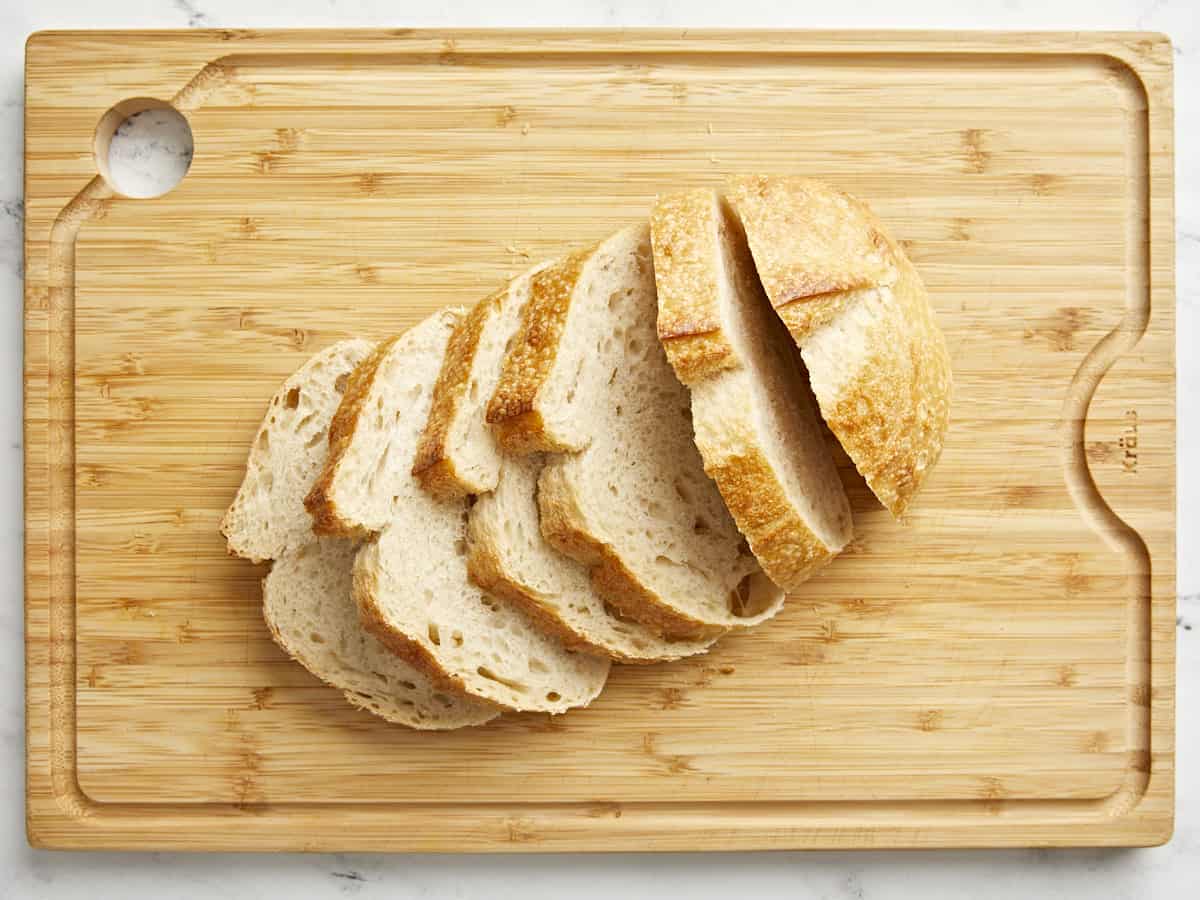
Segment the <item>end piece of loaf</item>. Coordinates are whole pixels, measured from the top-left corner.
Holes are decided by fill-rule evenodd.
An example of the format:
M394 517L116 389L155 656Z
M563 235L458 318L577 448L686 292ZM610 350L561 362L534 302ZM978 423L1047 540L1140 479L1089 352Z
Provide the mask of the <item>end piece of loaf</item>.
M851 511L817 417L816 405L790 336L764 294L740 226L713 189L701 189L665 197L655 207L651 222L658 301L658 335L677 375L691 390L695 439L707 470L767 575L784 590L793 591L844 548L852 536Z
M823 417L877 497L896 516L902 515L940 455L946 430L952 385L949 356L943 334L936 325L927 293L912 263L864 202L816 180L744 175L731 181L728 195L743 225L764 290L800 349Z

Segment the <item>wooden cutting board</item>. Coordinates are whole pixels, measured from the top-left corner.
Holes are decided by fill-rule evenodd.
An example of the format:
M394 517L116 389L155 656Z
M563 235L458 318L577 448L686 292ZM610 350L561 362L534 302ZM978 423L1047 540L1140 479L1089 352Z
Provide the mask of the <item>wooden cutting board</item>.
M1173 815L1174 467L1171 47L1157 35L668 32L43 32L27 48L25 405L28 826L31 842L45 847L358 850L696 849L1020 845L1146 845L1168 839ZM817 174L867 198L903 241L928 283L955 367L952 423L942 460L904 523L893 522L845 468L856 516L856 541L768 626L724 640L708 657L654 668L619 667L594 706L559 717L517 716L459 734L415 734L351 709L273 646L259 614L261 568L227 557L216 526L239 481L249 441L274 387L313 352L344 336L387 337L444 304L472 302L527 265L646 215L656 193L747 171ZM172 100L196 134L192 170L173 192L153 201L118 198L96 174L92 137L106 109L136 96Z

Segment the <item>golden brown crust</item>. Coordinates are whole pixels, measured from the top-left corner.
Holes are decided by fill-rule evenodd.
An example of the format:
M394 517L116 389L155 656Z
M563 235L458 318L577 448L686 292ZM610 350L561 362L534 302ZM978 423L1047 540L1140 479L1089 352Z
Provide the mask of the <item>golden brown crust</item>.
M775 308L793 304L791 315L798 341L837 314L838 300L833 295L881 282L891 269L886 239L876 218L862 201L813 179L750 175L731 178L727 194L744 226L763 287Z
M361 554L365 552L375 552L375 544L364 546L360 553L360 560L356 560L353 574L352 591L363 627L380 641L385 648L411 665L434 682L452 692L484 705L489 705L511 712L511 708L487 698L480 697L468 691L461 678L445 670L425 647L390 626L378 600L379 588L376 577L368 565L360 565Z
M805 349L808 337L856 304L879 298L886 323L874 328L855 374L838 388L837 397L818 396L823 417L877 497L896 516L902 515L942 451L953 381L945 339L935 322L925 285L904 252L865 203L821 183L805 179L746 176L732 181L729 195L744 225L763 286L803 354L817 383L821 374Z
M659 307L657 326L658 336L677 375L686 385L739 365L722 330L718 276L715 267L720 251L717 232L711 216L715 193L710 189L699 189L665 197L656 204L651 217L651 234Z
M588 565L592 581L599 595L621 615L638 622L669 640L701 640L724 633L728 629L694 618L667 605L655 594L642 585L611 547L593 537L581 527L582 513L575 504L573 494L552 466L547 466L539 480L538 501L542 534L549 544L563 553Z
M666 354L681 381L691 386L716 378L726 371L747 368L722 329L721 298L721 229L738 227L711 189L702 189L661 199L651 216L659 310L659 331ZM828 548L797 513L764 450L745 406L735 403L708 403L709 408L693 405L697 417L696 442L708 474L765 572L785 590L794 590L820 568L827 564L840 548ZM714 331L699 337L722 348L719 365L710 364L711 357L690 341L672 340L664 334L663 321L670 327L681 319L711 321ZM742 262L749 269L749 258Z
M569 449L546 432L544 419L537 407L539 393L550 376L560 347L562 332L566 325L575 286L595 246L577 252L533 275L529 299L522 313L521 321L510 352L506 354L497 386L488 404L486 418L503 450L516 455L547 451L558 452Z
M382 362L401 336L396 336L380 343L373 352L351 372L340 404L332 419L329 430L329 455L324 467L303 503L313 519L313 532L318 535L332 535L362 539L369 534L365 529L345 520L338 509L330 491L342 457L352 440L368 395L377 375Z
M940 456L948 423L952 376L944 337L934 322L923 286L912 264L902 258L898 280L888 291L894 301L893 326L876 338L851 381L841 387L834 402L821 405L827 423L876 495L896 518L902 515Z
M741 450L718 458L705 457L705 470L719 487L723 499L749 544L752 552L770 578L785 590L793 590L830 562L839 550L832 550L813 532L788 500L771 464L759 446L748 424L742 429L741 439L734 438L733 444Z
M554 439L547 430L542 414L537 409L531 409L507 418L493 425L493 434L505 454L520 456L543 452L569 452L572 448Z
M465 482L456 469L449 447L450 434L456 415L467 396L474 360L484 328L508 292L507 287L479 302L456 326L449 340L443 363L433 390L429 415L415 452L412 473L427 492L441 500L447 501L460 498L480 490L481 486Z

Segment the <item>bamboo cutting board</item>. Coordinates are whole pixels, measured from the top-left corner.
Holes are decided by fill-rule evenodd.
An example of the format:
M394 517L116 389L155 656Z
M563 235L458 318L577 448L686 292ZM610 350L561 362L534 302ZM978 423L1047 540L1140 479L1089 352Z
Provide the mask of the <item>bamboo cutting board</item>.
M1174 464L1171 53L1165 38L1147 35L566 32L42 33L28 42L26 128L26 581L28 820L30 842L46 847L358 850L706 849L998 845L1147 845L1167 840L1173 821ZM645 215L656 193L747 171L817 174L867 198L908 248L928 284L953 357L955 392L945 454L904 524L893 522L846 470L858 527L854 545L765 627L724 640L709 657L653 668L619 667L594 706L562 717L516 716L457 734L414 734L354 710L275 649L259 615L261 568L227 557L216 526L239 481L248 444L274 387L314 351L350 334L382 339L447 303L471 303L520 269ZM192 170L173 192L153 201L118 198L96 174L92 137L106 109L137 96L172 100L196 134Z

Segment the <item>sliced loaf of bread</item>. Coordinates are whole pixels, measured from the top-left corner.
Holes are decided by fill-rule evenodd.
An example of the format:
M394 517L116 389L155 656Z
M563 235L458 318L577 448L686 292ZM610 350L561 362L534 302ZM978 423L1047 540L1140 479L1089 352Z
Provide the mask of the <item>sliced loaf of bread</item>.
M353 339L338 342L316 354L284 382L272 399L251 446L244 479L219 528L232 554L259 562L280 557L311 542L313 522L301 502L327 459L330 418L346 389L350 375L374 346L365 340Z
M512 604L483 592L468 579L466 523L472 500L440 501L425 492L412 472L418 443L431 406L431 396L455 328L464 326L463 313L453 310L435 314L388 345L385 351L360 365L336 416L330 461L310 499L317 520L334 524L350 533L379 532L357 555L352 581L361 619L384 644L437 680L473 696L508 709L558 713L591 702L605 684L610 661L568 650Z
M574 451L551 454L539 478L538 500L542 533L554 547L588 566L597 591L610 607L668 637L703 640L736 625L751 625L776 613L783 596L764 576L706 473L694 443L688 391L676 378L656 336L657 305L648 227L629 227L591 249L576 253L535 277L533 294L488 410L506 450L552 449Z
M783 589L793 591L846 546L852 535L851 510L817 417L816 406L791 338L765 297L739 223L713 189L700 189L665 197L654 207L651 224L658 303L658 335L677 375L691 390L695 440L708 471L765 572Z
M388 651L360 625L351 591L351 576L356 547L354 542L315 538L302 500L327 459L330 422L341 400L350 368L367 357L373 346L362 340L341 341L316 355L287 380L273 398L250 453L245 479L222 525L233 551L260 559L275 559L263 585L263 614L267 626L278 645L316 677L341 690L352 704L370 710L390 721L420 729L443 730L484 723L499 715L494 706L436 686L427 676Z
M319 538L276 559L263 583L264 618L274 639L280 647L314 675L342 691L349 702L387 720L420 730L445 730L485 723L500 714L496 707L445 689L390 651L362 627L351 591L353 564L359 546L353 541L335 538Z
M948 350L920 278L904 252L864 202L821 182L802 178L747 176L732 180L728 195L743 225L764 290L801 351L822 416L877 497L897 517L903 513L942 452L952 388Z

